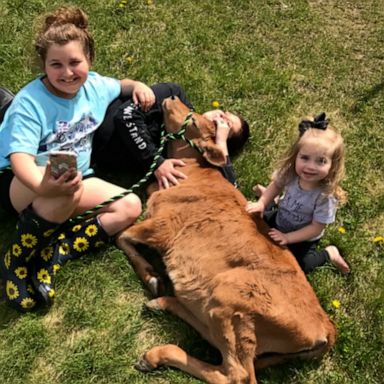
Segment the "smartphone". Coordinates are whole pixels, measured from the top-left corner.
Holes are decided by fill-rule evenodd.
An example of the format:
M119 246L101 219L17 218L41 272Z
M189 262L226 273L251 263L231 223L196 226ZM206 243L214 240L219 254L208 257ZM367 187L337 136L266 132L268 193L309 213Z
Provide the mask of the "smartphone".
M49 153L49 160L51 164L51 174L56 178L58 178L69 169L73 169L73 177L72 178L76 176L77 172L77 155L75 152L67 151L53 151Z

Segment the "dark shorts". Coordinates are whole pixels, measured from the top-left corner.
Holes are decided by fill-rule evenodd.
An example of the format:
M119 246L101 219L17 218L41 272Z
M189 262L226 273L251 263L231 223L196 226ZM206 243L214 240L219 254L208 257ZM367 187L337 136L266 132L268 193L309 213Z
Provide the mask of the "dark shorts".
M14 175L11 169L7 169L0 172L0 186L0 208L6 212L10 214L18 216L18 213L13 206L10 199L10 186ZM96 177L95 174L89 174L91 175L84 176L83 179L84 180L91 177Z
M12 170L8 169L6 170L0 171L0 184L0 207L6 212L14 215L18 215L17 211L14 208L11 202L10 197L10 187L12 180L14 176Z

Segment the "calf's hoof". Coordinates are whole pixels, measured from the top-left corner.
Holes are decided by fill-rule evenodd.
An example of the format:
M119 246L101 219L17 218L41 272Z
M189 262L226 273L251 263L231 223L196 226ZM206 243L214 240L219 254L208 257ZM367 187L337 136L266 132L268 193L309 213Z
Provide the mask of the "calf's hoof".
M142 372L149 372L153 371L156 367L151 366L145 359L144 355L135 365L135 369Z
M147 308L152 311L159 311L163 309L160 304L158 299L152 299L145 304L146 308Z
M161 296L162 284L160 277L154 276L150 278L148 282L148 287L153 296L156 297Z

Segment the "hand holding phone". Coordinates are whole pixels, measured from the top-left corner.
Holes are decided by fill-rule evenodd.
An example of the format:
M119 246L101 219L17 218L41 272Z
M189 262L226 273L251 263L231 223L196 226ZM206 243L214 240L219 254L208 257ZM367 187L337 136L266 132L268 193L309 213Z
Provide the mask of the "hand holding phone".
M71 169L73 170L73 175L71 178L75 177L77 173L77 155L75 152L67 151L53 151L49 153L49 158L51 165L51 173L54 178L58 178L62 175L67 171Z

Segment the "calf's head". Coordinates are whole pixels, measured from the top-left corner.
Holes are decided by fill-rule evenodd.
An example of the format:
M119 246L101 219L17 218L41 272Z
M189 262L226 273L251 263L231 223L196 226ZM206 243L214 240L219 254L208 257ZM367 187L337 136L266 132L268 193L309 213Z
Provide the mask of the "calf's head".
M193 142L198 147L202 150L204 158L213 165L218 166L224 165L226 160L223 152L215 143L216 128L214 123L201 115L193 112L186 125L185 137ZM165 127L167 132L176 134L180 131L191 110L175 96L172 96L164 100L162 105L164 116ZM186 151L180 151L180 144L177 146L170 149L169 157L177 158L180 157L197 157L200 155L197 150L187 152L189 155L185 155ZM185 143L182 144L185 150Z

